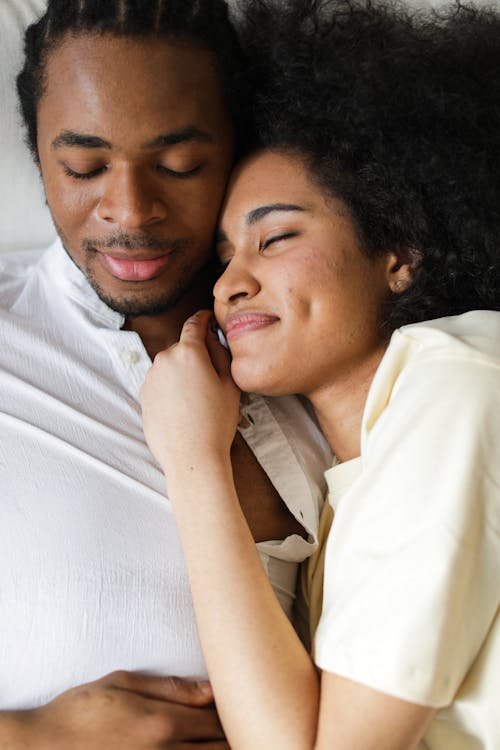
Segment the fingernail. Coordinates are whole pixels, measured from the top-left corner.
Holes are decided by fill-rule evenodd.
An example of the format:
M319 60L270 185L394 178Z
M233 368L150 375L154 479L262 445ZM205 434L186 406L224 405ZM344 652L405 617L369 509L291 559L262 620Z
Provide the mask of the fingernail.
M198 681L197 685L200 692L204 694L212 694L212 692L211 683L207 681Z

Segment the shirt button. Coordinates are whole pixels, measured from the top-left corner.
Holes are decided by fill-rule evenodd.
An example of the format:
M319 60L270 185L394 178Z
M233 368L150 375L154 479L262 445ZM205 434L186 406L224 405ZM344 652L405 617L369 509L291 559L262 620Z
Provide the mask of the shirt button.
M136 351L135 350L131 350L126 353L125 358L127 362L131 364L135 364L138 362L140 358L140 354Z

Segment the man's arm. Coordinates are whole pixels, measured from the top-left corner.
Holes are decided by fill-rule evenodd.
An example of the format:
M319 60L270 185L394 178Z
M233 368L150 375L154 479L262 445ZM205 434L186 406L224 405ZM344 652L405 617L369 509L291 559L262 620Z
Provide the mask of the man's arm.
M228 750L213 702L213 697L208 684L171 677L157 677L128 672L115 672L96 681L66 691L44 706L29 710L0 712L0 747L4 750L110 750L154 750L160 748L171 750L203 747L207 750Z
M241 435L237 433L231 449L231 459L235 484L240 504L255 541L281 540L292 534L305 535L305 530L293 516L272 484L266 473Z

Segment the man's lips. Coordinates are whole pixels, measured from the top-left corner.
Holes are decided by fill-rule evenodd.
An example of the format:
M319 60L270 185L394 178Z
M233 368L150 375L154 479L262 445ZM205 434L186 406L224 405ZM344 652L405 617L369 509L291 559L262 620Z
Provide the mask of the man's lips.
M115 255L100 252L99 256L104 266L112 275L121 280L128 281L143 281L151 279L158 275L169 260L170 253L164 253L155 257L130 257L130 253L126 256L117 254Z
M242 312L228 316L225 322L225 334L228 341L245 334L265 328L279 321L278 317L271 314L259 312Z

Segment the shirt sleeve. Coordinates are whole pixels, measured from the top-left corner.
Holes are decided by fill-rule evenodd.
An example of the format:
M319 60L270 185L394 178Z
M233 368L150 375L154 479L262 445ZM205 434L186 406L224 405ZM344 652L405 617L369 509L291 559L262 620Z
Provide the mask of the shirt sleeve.
M331 451L313 418L298 398L288 397L269 399L253 394L244 394L240 410L242 421L238 429L258 460L290 512L306 531L306 539L295 533L283 539L263 541L257 544L257 550L275 593L285 613L291 619L295 597L299 563L305 560L316 550L318 543L318 523L326 488L324 478L324 470L331 462Z
M364 446L362 475L335 507L335 518L326 549L324 606L315 644L316 660L320 667L399 698L423 705L442 707L449 704L474 661L494 621L500 598L500 408L499 369L495 362L454 358L417 359L407 366L397 382L390 401L373 426Z

